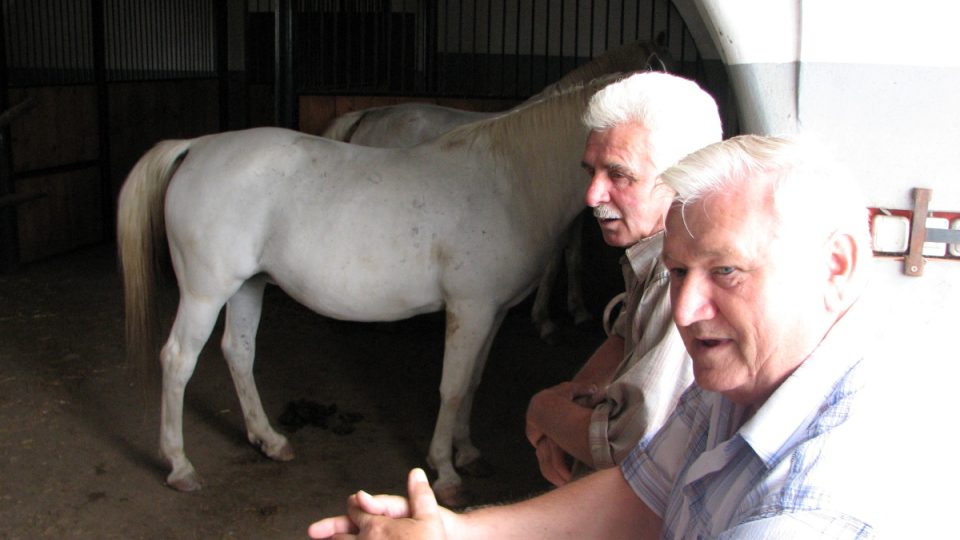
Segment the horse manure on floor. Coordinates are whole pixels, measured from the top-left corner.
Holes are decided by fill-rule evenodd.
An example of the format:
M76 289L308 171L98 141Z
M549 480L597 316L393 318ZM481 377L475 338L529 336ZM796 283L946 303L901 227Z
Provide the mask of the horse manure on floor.
M361 414L343 411L339 411L335 402L327 405L303 398L295 401L288 402L278 419L278 423L290 432L294 432L306 426L311 426L329 430L338 435L346 435L352 433L355 429L355 424L364 419Z

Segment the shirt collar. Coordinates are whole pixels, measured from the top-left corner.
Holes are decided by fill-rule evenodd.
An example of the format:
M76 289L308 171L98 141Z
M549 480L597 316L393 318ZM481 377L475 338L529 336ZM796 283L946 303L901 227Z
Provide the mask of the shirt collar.
M664 236L664 231L662 230L653 235L642 239L638 242L626 248L625 255L635 275L644 275L653 267L658 263L661 254Z
M859 317L852 310L836 322L824 339L807 359L785 380L747 422L739 430L742 437L765 463L770 464L779 458L779 453L792 446L790 442L804 433L839 380L863 357L861 331Z

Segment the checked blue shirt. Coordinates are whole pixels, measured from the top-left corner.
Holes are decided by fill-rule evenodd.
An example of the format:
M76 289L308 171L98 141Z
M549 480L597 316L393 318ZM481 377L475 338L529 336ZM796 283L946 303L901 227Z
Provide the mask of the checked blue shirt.
M744 407L694 385L685 392L665 427L645 446L639 444L621 465L624 477L641 499L663 519L663 538L872 538L874 534L876 478L867 458L878 443L863 384L869 366L841 320L818 348L749 419Z

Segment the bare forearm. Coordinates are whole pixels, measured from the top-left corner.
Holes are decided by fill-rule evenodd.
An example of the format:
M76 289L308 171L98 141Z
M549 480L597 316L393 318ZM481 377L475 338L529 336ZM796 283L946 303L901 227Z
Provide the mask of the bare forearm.
M594 409L582 406L572 401L568 397L547 390L538 394L534 397L528 410L527 418L528 422L535 426L542 434L554 441L568 454L585 463L592 464L593 460L589 445L589 426Z
M615 334L608 337L595 351L572 380L577 383L604 385L610 383L623 359L624 351L624 340Z
M661 520L639 500L626 483L618 468L600 471L533 499L512 505L486 508L467 514L462 514L448 521L447 537L462 539L564 539L601 538L605 539L628 538L655 538L659 536Z

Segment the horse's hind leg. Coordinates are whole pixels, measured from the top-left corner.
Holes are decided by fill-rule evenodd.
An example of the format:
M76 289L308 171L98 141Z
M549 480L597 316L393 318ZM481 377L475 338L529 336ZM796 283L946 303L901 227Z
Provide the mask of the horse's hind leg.
M162 389L160 451L172 469L166 480L168 485L180 491L193 491L201 488L201 481L184 452L183 435L183 405L185 388L194 371L199 353L207 340L217 319L222 304L200 301L181 290L181 297L175 321L169 337L161 352L161 362L163 377Z
M246 281L227 303L224 331L221 346L230 370L244 416L248 440L270 458L280 461L288 461L294 459L294 452L286 438L273 430L265 413L255 383L253 373L256 335L261 314L262 301L265 284L264 278L257 277Z

